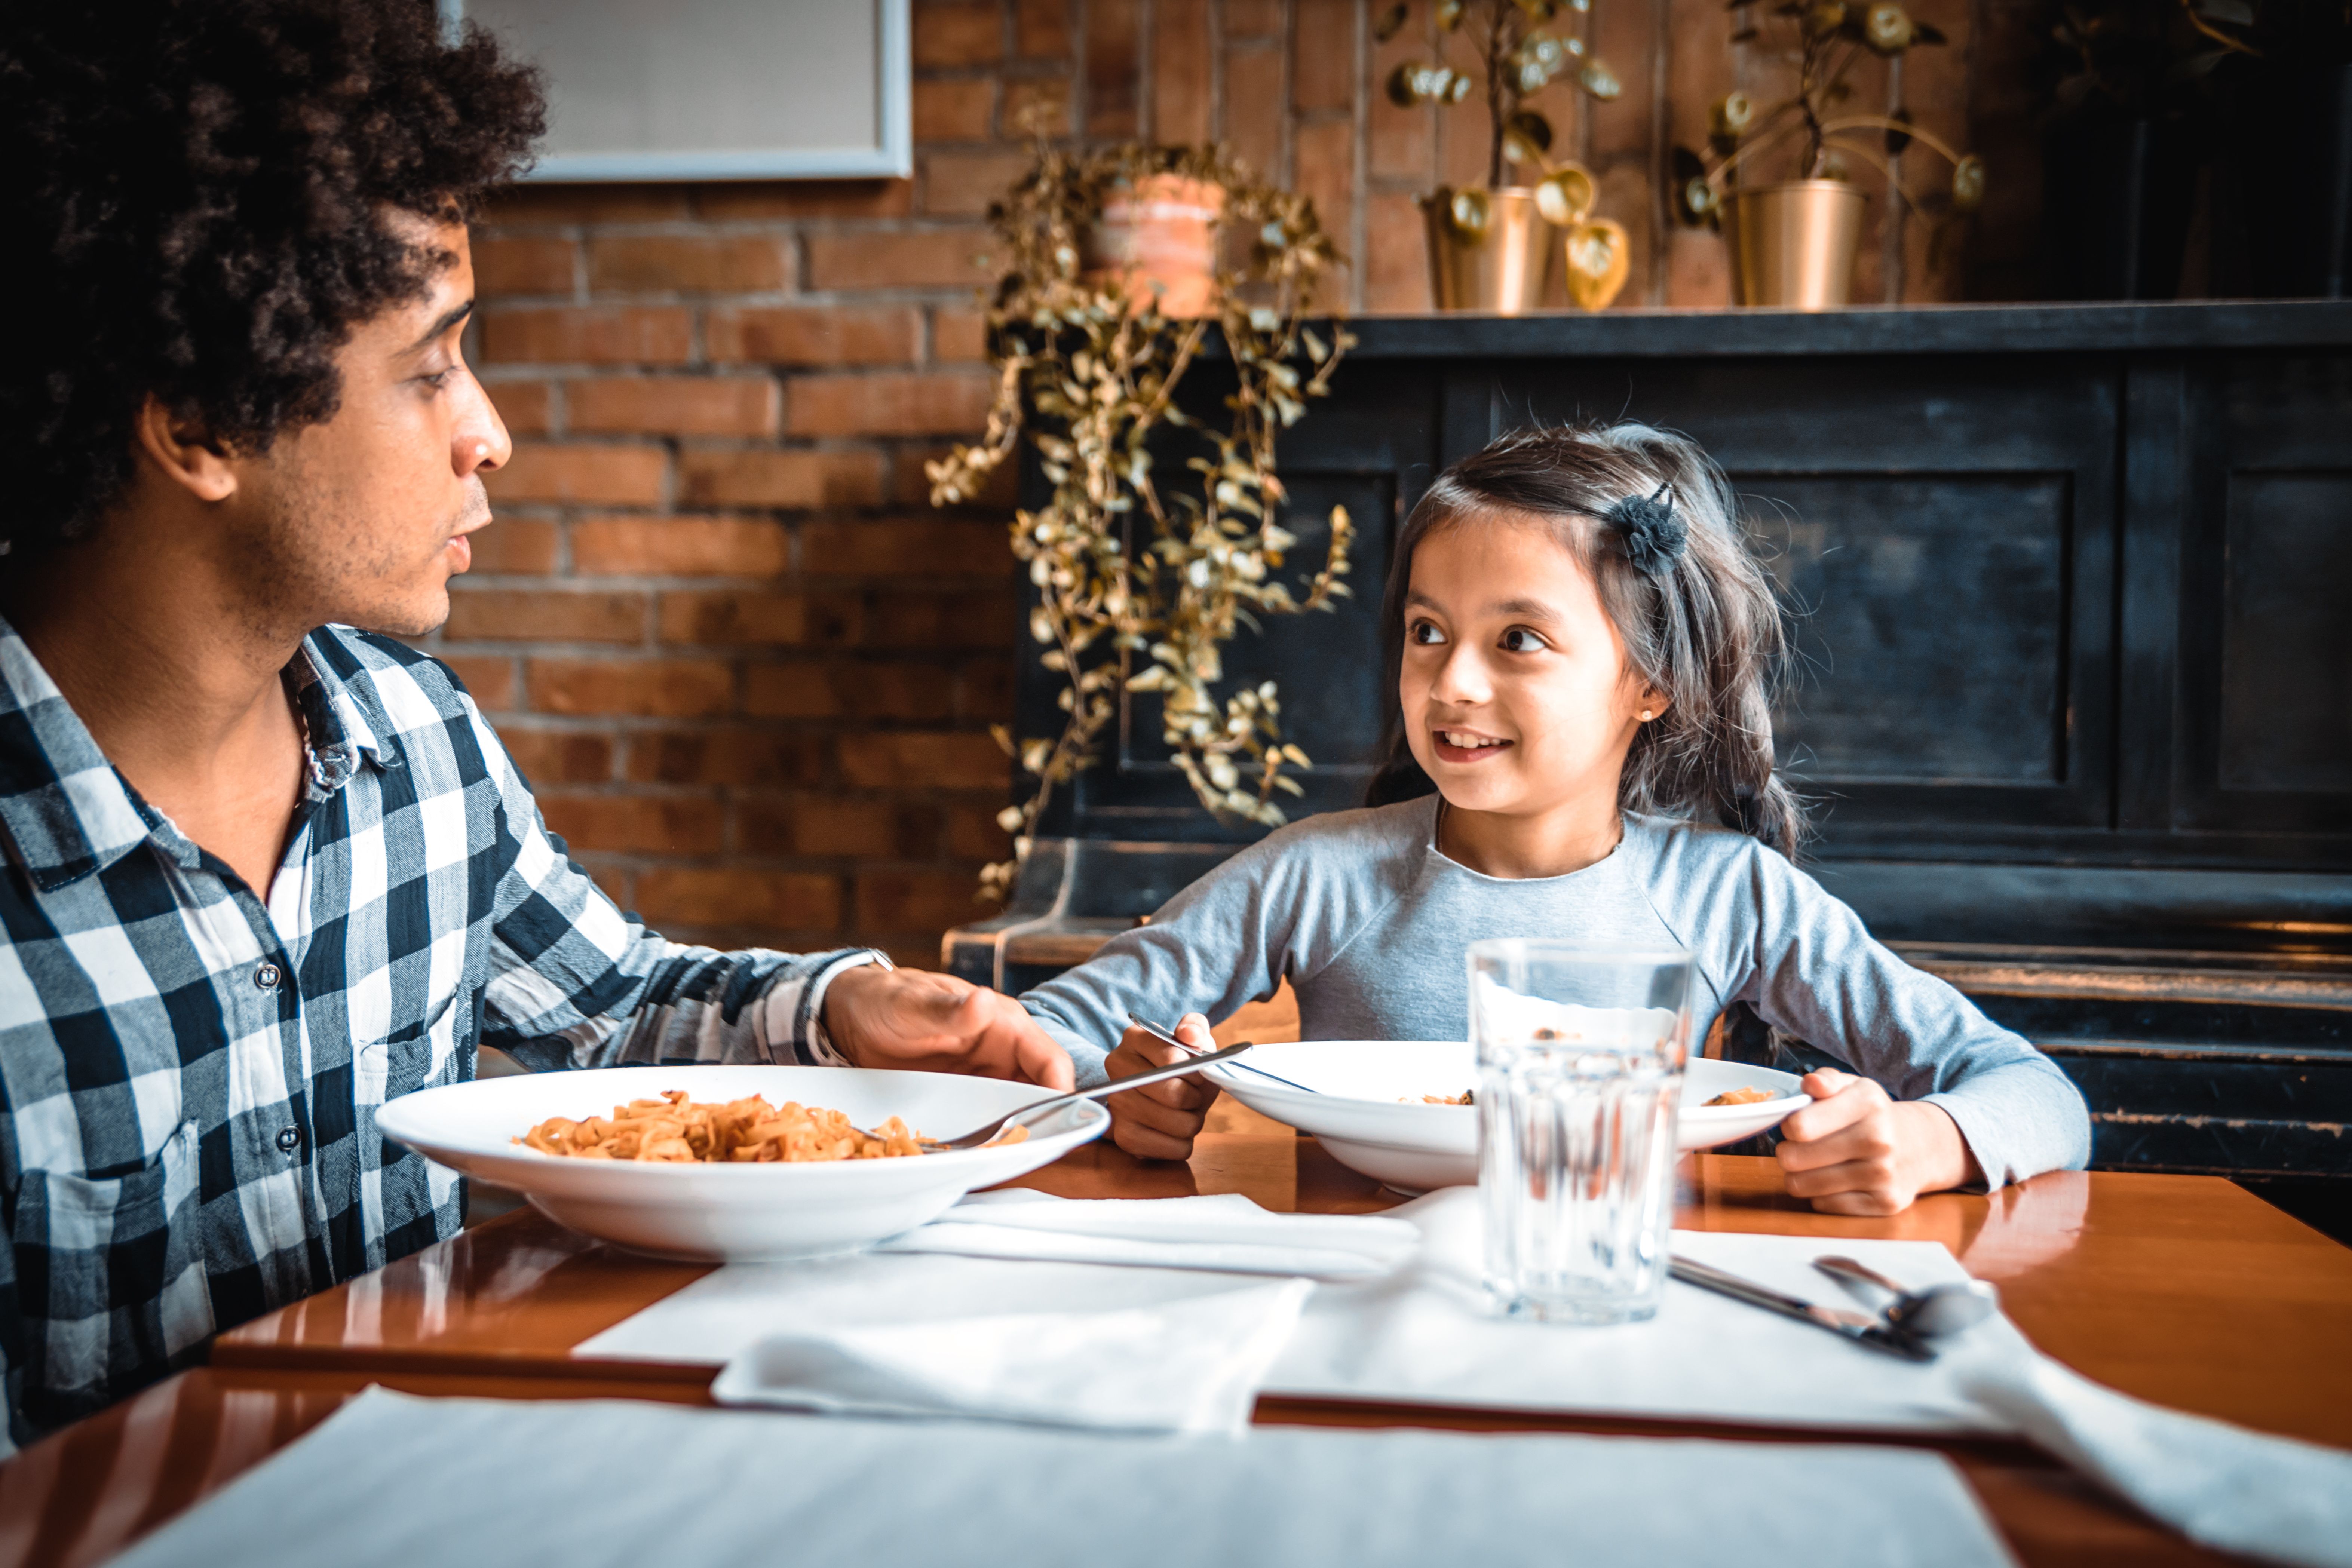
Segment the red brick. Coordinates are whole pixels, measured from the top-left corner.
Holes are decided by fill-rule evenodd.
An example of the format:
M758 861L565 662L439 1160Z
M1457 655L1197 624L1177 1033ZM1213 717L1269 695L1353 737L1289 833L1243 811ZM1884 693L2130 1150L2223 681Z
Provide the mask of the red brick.
M1225 0L1223 25L1227 38L1271 38L1278 37L1281 27L1283 0Z
M1280 53L1276 48L1228 48L1226 62L1224 142L1238 159L1253 172L1277 184L1281 184L1280 137L1285 114ZM1227 34L1229 40L1236 35L1229 20Z
M583 223L648 223L687 216L687 188L675 184L647 185L551 184L508 186L490 201L480 220L484 226L499 228L574 225Z
M1060 139L1070 134L1071 88L1066 77L1021 79L1006 83L1003 105L1000 116L1001 135L1009 140L1029 141L1041 130L1050 139Z
M667 452L656 446L593 446L518 443L508 463L484 476L488 493L494 501L583 502L624 505L657 503L662 498L667 464Z
M1331 121L1298 126L1293 138L1296 175L1291 188L1311 199L1326 233L1345 238L1352 230L1355 141L1352 124L1344 121ZM1338 310L1346 308L1348 278L1343 268L1327 275L1320 292L1323 309Z
M960 732L860 733L840 737L838 748L843 777L853 785L874 788L1001 788L1009 777L1010 763L991 736Z
M911 25L913 62L918 68L951 68L989 64L1001 58L1003 47L1002 11L995 0L964 0L961 3L923 5L915 9Z
M943 307L934 307L931 312L931 359L935 362L957 363L983 361L987 353L985 313L978 310Z
M985 79L916 82L913 87L912 106L913 136L919 143L984 140L991 134L995 105L996 82Z
M733 868L717 869L665 867L646 870L636 877L635 907L649 921L709 925L756 925L804 930L831 929L839 925L842 901L838 879L826 875Z
M786 242L778 237L756 235L684 236L616 236L592 240L589 253L589 280L592 290L644 290L710 292L750 292L772 290L785 286L788 275Z
M938 814L929 806L878 800L806 796L796 798L752 798L740 804L736 818L738 847L754 854L915 859L930 858L938 838Z
M571 530L573 566L581 574L771 576L784 571L789 563L789 541L781 523L763 519L618 516L585 519Z
M468 535L474 574L547 574L554 571L557 550L556 526L551 521L541 519L499 519L489 526Z
M791 379L787 393L787 428L793 434L810 436L969 434L976 437L984 429L995 386L994 378L983 374L954 371L798 375Z
M706 645L840 645L855 638L858 624L857 605L840 595L804 595L765 591L719 590L670 592L661 595L660 635L665 642Z
M862 720L940 721L951 717L955 687L952 668L931 663L860 663L833 667L799 662L750 667L746 673L744 710L754 717L813 719L851 715Z
M646 595L635 593L544 591L462 587L452 594L452 610L445 635L462 640L591 641L633 643L643 640Z
M1366 311L1426 313L1433 308L1423 217L1413 196L1381 192L1372 195L1368 215L1366 255L1358 262L1364 272Z
M950 807L944 820L944 852L958 858L994 861L1012 858L1011 836L995 822L995 815L1002 805L972 805Z
M780 399L775 381L765 376L614 377L569 383L566 391L570 426L577 432L628 434L649 433L719 436L759 436L774 434L778 428Z
M505 710L514 708L517 688L514 659L501 656L438 655L485 711Z
M735 183L700 187L696 203L698 215L712 220L730 221L772 218L885 218L903 216L912 211L911 180L865 180Z
M478 297L519 294L571 294L574 288L577 244L568 237L542 235L503 236L476 236L470 247Z
M1030 168L1034 159L1027 148L1017 145L925 153L920 160L924 212L937 216L971 216L984 215Z
M1141 44L1141 0L1084 0L1086 23L1083 43L1086 86L1086 133L1095 138L1132 138L1138 134Z
M487 384L484 389L491 400L496 412L511 437L532 437L548 435L552 427L551 386L545 382L500 382Z
M631 737L626 771L631 781L644 783L751 786L812 784L824 776L824 751L821 741L765 730L719 729L640 733Z
M756 308L712 311L706 324L707 351L712 362L821 365L911 363L915 358L919 310L910 306L871 307L824 306Z
M895 452L892 464L891 501L902 505L929 505L930 497L930 482L925 469L928 463L944 457L949 449L944 446L901 447ZM983 479L982 490L966 505L983 510L1009 510L1015 505L1018 487L1018 464L1009 461L1001 464Z
M679 307L530 307L488 310L482 318L483 353L487 360L511 363L559 363L677 364L689 361L692 345L689 314Z
M1024 58L1066 58L1072 50L1071 9L1075 0L1016 0L1015 30L1017 53Z
M1387 44L1374 44L1368 108L1367 151L1368 170L1371 176L1409 179L1424 187L1435 180L1437 118L1443 110L1425 103L1402 107L1392 102L1381 89L1398 66L1427 58L1427 37L1418 26L1402 28ZM1471 113L1466 105L1459 113Z
M856 921L860 929L888 931L939 931L972 920L987 912L977 901L978 889L975 878L961 872L868 871L856 877Z
M732 669L724 661L703 659L631 660L577 658L533 658L529 662L528 683L533 707L541 711L562 714L613 713L670 716L696 716L723 713L733 706Z
M990 248L990 237L976 226L911 232L811 234L806 240L809 287L823 289L976 287L986 279L984 270L977 259Z
M1297 110L1342 110L1352 108L1357 72L1356 18L1360 0L1294 0L1293 104Z
M517 768L535 785L605 782L612 776L614 749L611 738L606 734L517 727L500 727L499 735Z
M681 454L680 499L691 504L793 507L875 504L880 497L880 456L876 452L755 449L736 451L690 451Z
M1151 138L1161 144L1202 144L1211 141L1210 0L1156 0L1153 11L1153 42L1150 55L1153 76ZM1351 48L1345 58L1353 60Z
M1005 721L1013 712L1015 664L1010 658L972 658L962 659L958 666L956 715L966 721Z
M537 798L548 826L576 850L651 853L712 853L722 847L723 811L719 802L713 799L630 795L541 795Z
M1013 569L1005 527L987 521L919 517L868 521L816 521L803 524L800 531L803 570L812 574L917 575L977 575L1002 579Z
M868 647L1000 648L1013 641L1017 617L1011 594L969 590L957 593L878 594L869 595L863 619L863 644Z

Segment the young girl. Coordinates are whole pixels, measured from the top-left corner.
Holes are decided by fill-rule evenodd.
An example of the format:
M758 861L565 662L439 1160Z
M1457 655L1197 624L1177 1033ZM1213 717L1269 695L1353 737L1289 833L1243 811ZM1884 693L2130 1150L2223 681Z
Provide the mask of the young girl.
M1207 1022L1291 982L1305 1038L1462 1038L1467 1015L1465 949L1475 939L1529 935L1688 949L1696 958L1696 1038L1735 1001L1858 1069L1813 1071L1802 1086L1816 1100L1784 1121L1778 1154L1790 1191L1832 1213L1889 1214L1939 1188L1996 1186L2088 1160L2089 1123L2080 1094L2053 1063L1943 982L1902 962L1790 860L1803 825L1800 805L1775 772L1768 696L1784 648L1779 606L1743 541L1727 480L1690 440L1636 424L1509 434L1442 474L1405 522L1383 612L1399 707L1367 809L1311 816L1238 854L1083 965L1025 994L1024 1004L1074 1057L1082 1084L1126 1076L1179 1055L1127 1025L1128 1016L1183 1017L1180 1037L1207 1046ZM1214 1091L1181 1079L1110 1099L1116 1142L1138 1156L1185 1157ZM1107 1058L1087 1042L1124 1036Z

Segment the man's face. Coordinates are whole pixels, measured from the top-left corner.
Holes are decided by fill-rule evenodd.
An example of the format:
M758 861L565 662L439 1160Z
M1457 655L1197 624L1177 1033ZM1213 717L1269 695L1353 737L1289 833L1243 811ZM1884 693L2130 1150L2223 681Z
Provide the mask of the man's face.
M251 572L257 630L297 635L330 620L405 637L429 632L449 615L447 580L471 564L467 535L491 521L481 473L505 463L512 448L507 431L462 357L459 342L475 289L464 226L409 218L409 237L456 258L432 277L425 293L359 325L337 356L341 399L331 419L281 435L267 453L233 459L239 482L225 520Z

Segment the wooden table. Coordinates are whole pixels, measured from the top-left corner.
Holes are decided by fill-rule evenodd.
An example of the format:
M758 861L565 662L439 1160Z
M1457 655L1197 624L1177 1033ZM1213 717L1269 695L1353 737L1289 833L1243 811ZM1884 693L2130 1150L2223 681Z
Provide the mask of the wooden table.
M710 1369L571 1360L572 1348L708 1271L624 1255L521 1211L217 1337L207 1367L175 1377L0 1465L0 1568L91 1563L155 1526L310 1428L370 1382L415 1393L517 1397L626 1396L707 1404ZM1694 1228L1943 1241L1975 1275L1999 1282L2012 1317L2038 1345L2088 1375L2145 1398L2268 1431L2352 1448L2352 1253L2224 1180L2199 1176L2054 1173L1989 1198L1942 1194L1885 1221L1828 1217L1783 1194L1771 1161L1702 1154L1687 1166L1680 1224ZM1144 1163L1104 1143L1084 1147L1024 1182L1067 1196L1150 1196L1238 1191L1276 1210L1370 1213L1395 1199L1335 1163L1318 1144L1223 1101L1189 1164ZM2032 1450L2013 1441L1915 1439L1952 1455L2021 1559L2029 1564L2220 1562L2109 1502ZM1785 1442L1888 1441L1884 1436L1264 1398L1259 1422L1722 1436Z

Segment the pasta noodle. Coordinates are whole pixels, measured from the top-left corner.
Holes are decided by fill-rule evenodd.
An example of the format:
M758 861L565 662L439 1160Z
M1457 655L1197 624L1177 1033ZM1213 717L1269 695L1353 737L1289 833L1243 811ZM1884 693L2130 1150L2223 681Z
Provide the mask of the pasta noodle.
M1709 1107L1747 1105L1765 1102L1777 1098L1771 1091L1750 1087L1743 1087L1718 1094L1704 1103Z
M812 1162L910 1156L923 1152L919 1137L894 1115L868 1137L841 1111L788 1102L778 1109L756 1095L726 1102L693 1102L684 1090L671 1090L656 1099L639 1099L615 1107L610 1117L548 1118L515 1142L549 1154L583 1158L665 1163L743 1163Z

